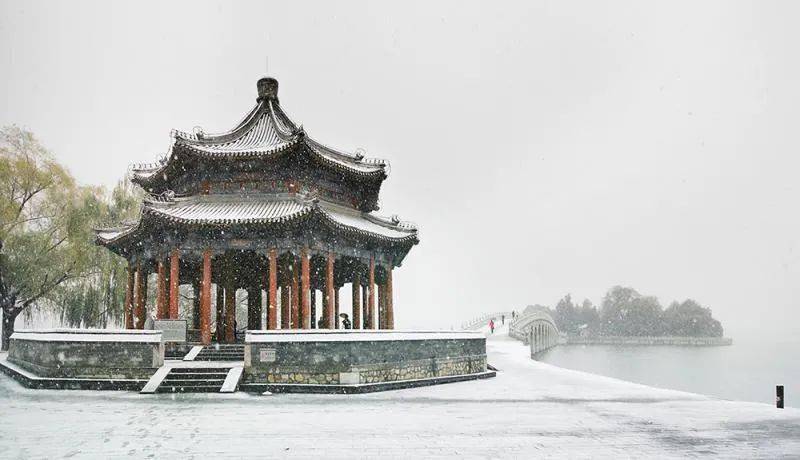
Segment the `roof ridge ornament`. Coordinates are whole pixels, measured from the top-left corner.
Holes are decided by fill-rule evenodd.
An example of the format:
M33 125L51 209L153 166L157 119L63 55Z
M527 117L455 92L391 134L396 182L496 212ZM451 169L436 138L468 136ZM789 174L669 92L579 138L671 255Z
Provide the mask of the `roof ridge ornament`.
M275 78L269 77L265 77L257 80L257 86L258 96L257 101L273 99L271 100L278 100L278 82Z
M144 200L153 203L159 203L175 202L175 191L168 189L159 194L152 194L145 196Z
M319 193L315 190L304 190L297 192L294 196L296 201L306 204L310 203L314 205L318 204L320 200Z

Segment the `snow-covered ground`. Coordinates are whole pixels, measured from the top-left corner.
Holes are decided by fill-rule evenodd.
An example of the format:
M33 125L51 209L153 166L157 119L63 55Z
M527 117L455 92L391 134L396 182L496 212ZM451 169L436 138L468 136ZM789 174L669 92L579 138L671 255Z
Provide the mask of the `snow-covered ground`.
M485 457L654 458L709 456L744 458L800 458L800 409L779 410L764 404L726 401L678 391L664 390L564 369L529 360L527 347L508 338L502 329L488 339L489 362L501 370L495 379L363 395L142 395L124 392L26 390L5 376L0 376L0 458L118 457L199 458L283 457Z

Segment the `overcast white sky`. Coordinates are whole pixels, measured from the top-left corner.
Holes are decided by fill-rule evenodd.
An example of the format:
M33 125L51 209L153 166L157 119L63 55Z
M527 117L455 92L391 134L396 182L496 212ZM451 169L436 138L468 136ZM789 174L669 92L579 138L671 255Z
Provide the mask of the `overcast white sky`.
M778 332L796 336L800 330L800 205L798 141L800 2L754 2L397 2L390 6L364 2L258 2L230 4L202 2L1 2L0 7L0 125L15 123L33 131L83 183L113 185L131 162L152 161L167 148L170 129L221 131L231 128L254 105L256 80L267 73L279 79L282 106L318 140L348 150L365 148L367 155L390 159L393 168L382 192L382 211L418 223L422 240L395 275L398 327L448 327L479 313L539 303L552 305L565 293L599 303L608 287L619 283L659 297L663 304L690 297L712 308L731 336Z

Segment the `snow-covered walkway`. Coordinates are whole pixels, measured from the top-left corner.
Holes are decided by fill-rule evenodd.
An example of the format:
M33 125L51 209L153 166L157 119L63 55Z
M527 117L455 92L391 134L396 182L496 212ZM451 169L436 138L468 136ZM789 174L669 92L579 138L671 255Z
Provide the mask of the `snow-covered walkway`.
M125 392L26 390L5 376L0 376L0 458L119 457L193 458L290 457L415 457L539 458L544 457L597 458L658 458L714 455L741 458L800 457L800 409L778 410L764 404L726 401L670 390L663 390L559 368L529 360L527 348L498 330L489 340L489 362L501 371L494 379L363 395L290 395L256 396L241 394L142 395Z

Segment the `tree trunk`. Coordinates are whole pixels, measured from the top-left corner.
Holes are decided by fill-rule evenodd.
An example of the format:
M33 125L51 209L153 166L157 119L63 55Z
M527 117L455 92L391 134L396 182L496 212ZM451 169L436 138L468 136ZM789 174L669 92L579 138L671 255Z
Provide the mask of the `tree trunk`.
M14 331L14 327L15 321L17 317L22 310L17 310L11 313L10 314L8 309L3 309L2 326L2 330L0 334L2 334L2 342L0 346L0 351L7 351L9 347L10 342L10 338Z

